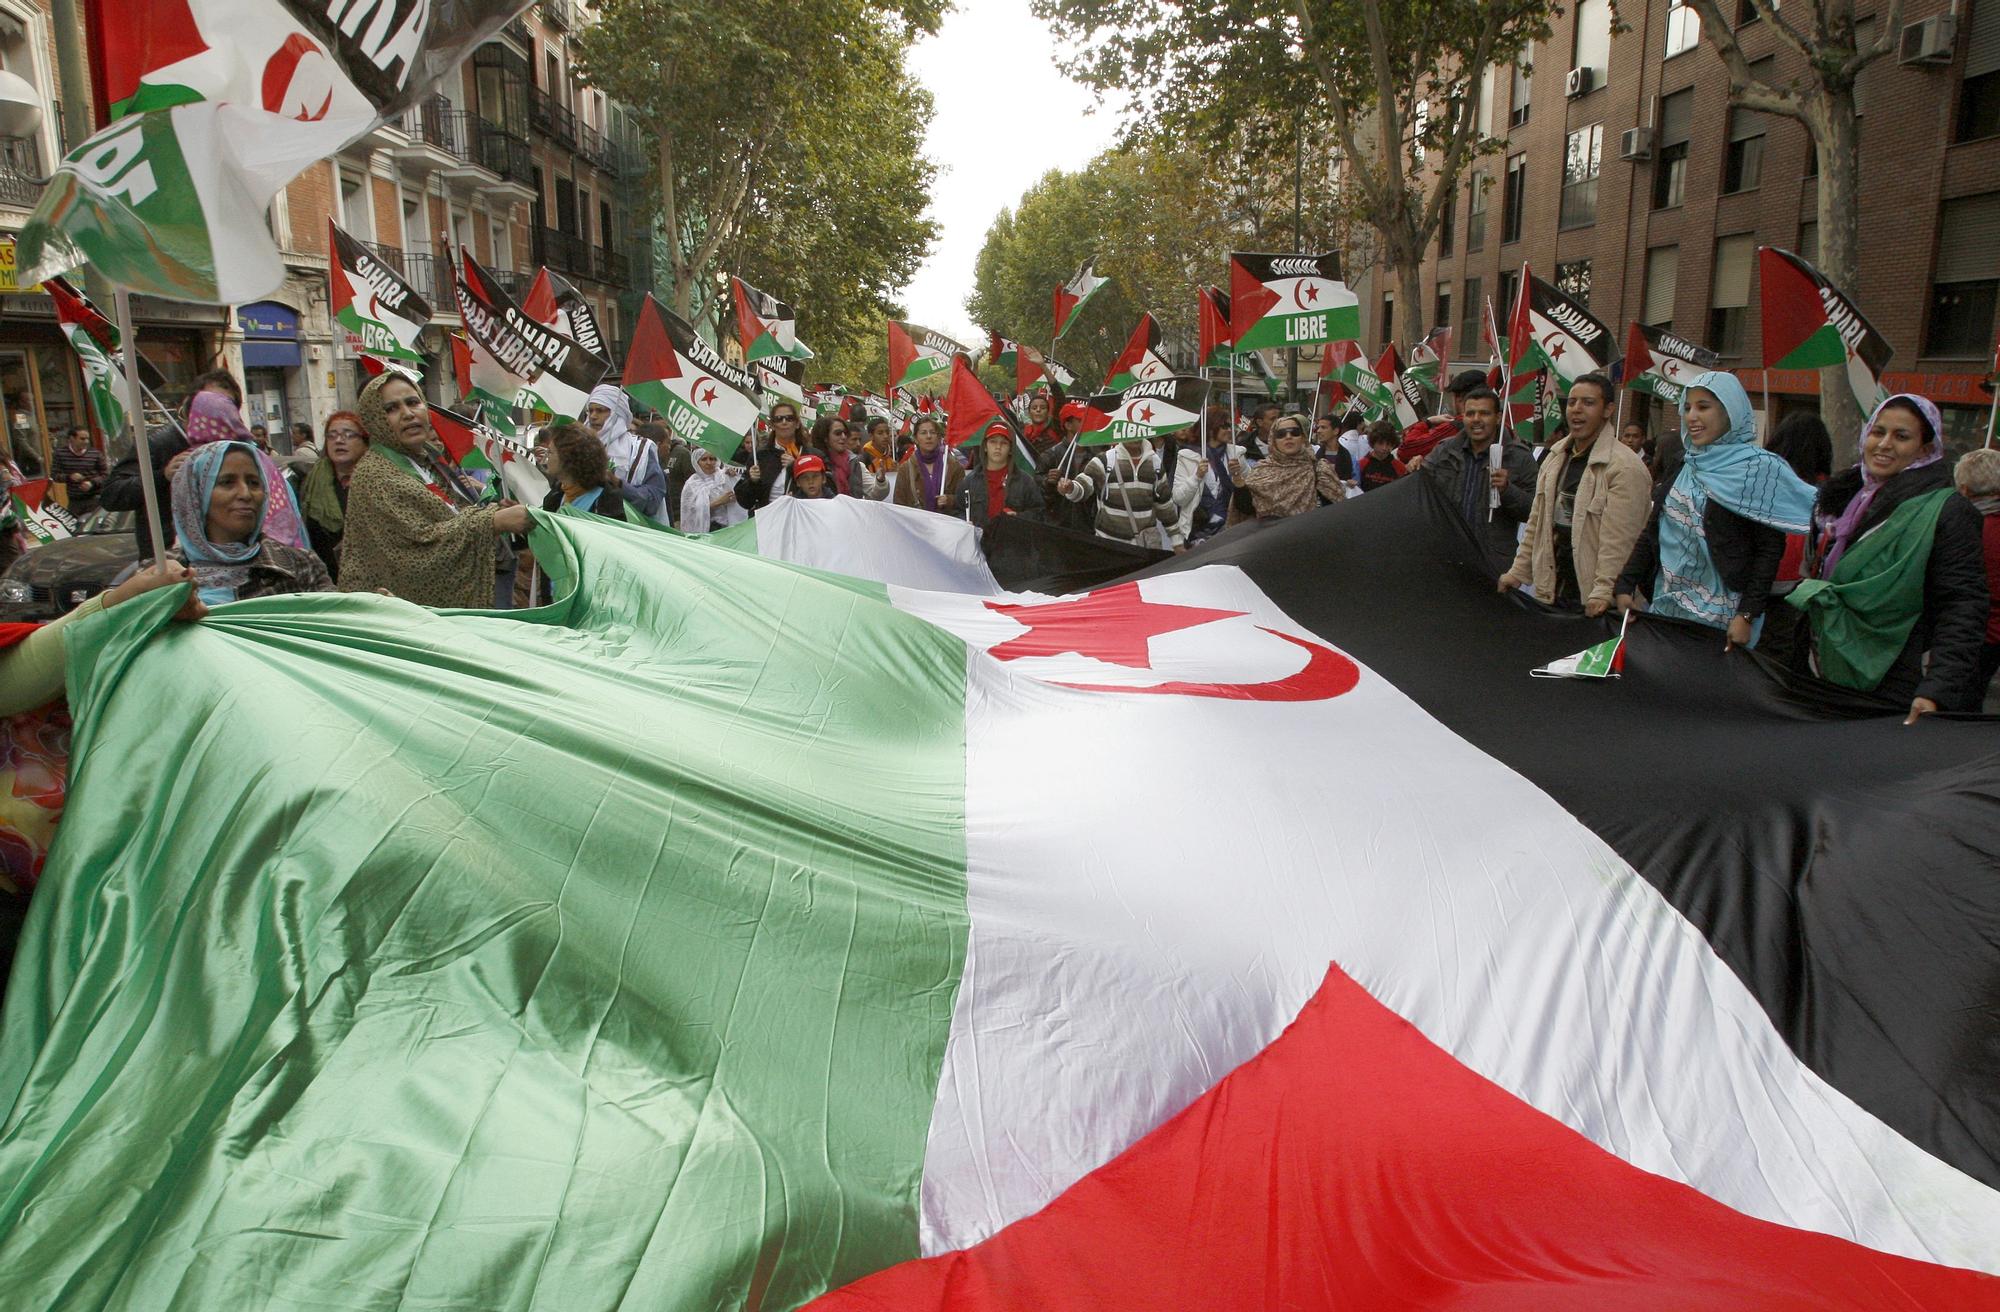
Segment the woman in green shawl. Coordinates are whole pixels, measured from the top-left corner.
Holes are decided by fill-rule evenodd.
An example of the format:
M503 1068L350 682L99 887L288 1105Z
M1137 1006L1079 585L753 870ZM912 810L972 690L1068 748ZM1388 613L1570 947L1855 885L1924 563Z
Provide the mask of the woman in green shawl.
M301 483L300 506L310 545L337 584L348 491L354 470L368 449L369 439L358 414L343 410L329 416L324 430L322 458L315 462Z
M493 602L497 538L527 531L531 523L528 509L513 503L478 505L476 492L448 462L434 440L426 402L410 379L391 370L369 382L356 407L372 445L355 466L345 507L340 586L345 592L382 590L413 603L437 607L486 608Z

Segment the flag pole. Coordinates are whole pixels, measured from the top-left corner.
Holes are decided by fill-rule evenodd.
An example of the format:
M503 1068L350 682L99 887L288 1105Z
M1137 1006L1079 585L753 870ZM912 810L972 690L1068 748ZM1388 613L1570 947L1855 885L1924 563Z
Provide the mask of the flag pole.
M137 366L138 356L128 288L117 283L114 294L128 394L128 407L135 434L135 452L146 518L155 564L165 564L166 550L149 441L144 426L143 389Z
M2000 428L2000 384L1996 384L1995 393L1995 399L1990 409L1988 431L1984 445L1988 450L1995 445L1996 430Z

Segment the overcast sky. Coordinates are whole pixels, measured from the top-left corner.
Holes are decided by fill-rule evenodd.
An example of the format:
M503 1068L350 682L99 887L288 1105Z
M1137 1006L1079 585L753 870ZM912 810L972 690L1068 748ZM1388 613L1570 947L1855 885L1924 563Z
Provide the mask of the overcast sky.
M971 289L974 263L989 225L1000 210L1017 204L1023 191L1050 168L1076 169L1110 144L1118 128L1111 111L1089 114L1091 93L1067 80L1053 65L1051 40L1045 26L1030 14L1028 0L962 0L943 20L938 36L918 42L911 57L913 71L935 97L935 113L926 142L926 154L941 166L930 211L942 228L932 254L903 294L912 321L959 336L969 345L981 344L963 304Z

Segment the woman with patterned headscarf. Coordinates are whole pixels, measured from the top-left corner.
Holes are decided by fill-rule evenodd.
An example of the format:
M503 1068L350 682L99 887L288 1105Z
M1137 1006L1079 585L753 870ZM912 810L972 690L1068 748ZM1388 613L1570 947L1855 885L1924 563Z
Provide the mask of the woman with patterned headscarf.
M193 397L186 426L190 450L197 451L204 445L220 442L237 442L247 445L255 453L269 501L263 532L264 536L288 546L310 550L310 541L288 480L274 458L257 446L233 399L216 391L204 391Z
M1945 456L1941 416L1929 399L1900 393L1879 404L1861 431L1857 464L1828 478L1815 506L1815 547L1810 574L1784 600L1806 614L1811 632L1805 658L1813 672L1841 686L1880 693L1910 707L1905 724L1939 710L1978 710L1983 692L1977 677L1989 603L1979 510L1955 491Z
M1725 648L1756 644L1788 533L1806 532L1815 493L1780 456L1757 446L1754 409L1740 382L1730 373L1713 370L1697 377L1680 402L1685 461L1656 504L1651 522L1636 545L1615 588L1619 608L1629 608L1636 592L1646 592L1652 612L1726 631Z
M258 449L248 442L198 442L172 481L171 513L175 542L168 555L190 567L201 604L212 607L250 598L334 589L325 565L313 552L272 539L266 533L270 508L283 498L268 485Z
M531 521L528 510L518 505L479 505L477 491L447 462L434 440L426 402L409 378L391 370L370 381L356 407L371 446L354 468L346 506L340 586L345 591L383 591L418 604L441 607L482 608L492 605L497 538L528 531Z

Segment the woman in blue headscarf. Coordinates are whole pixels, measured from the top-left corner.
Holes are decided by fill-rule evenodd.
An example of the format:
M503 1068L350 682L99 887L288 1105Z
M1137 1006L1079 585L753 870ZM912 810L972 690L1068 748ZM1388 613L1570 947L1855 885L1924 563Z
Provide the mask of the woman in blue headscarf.
M1683 396L1680 409L1685 461L1659 502L1616 587L1618 604L1627 608L1638 590L1647 593L1652 613L1699 623L1727 632L1725 647L1754 645L1788 535L1808 531L1815 493L1780 456L1756 445L1755 415L1744 388L1731 373L1715 371L1701 374Z
M325 565L311 552L267 536L265 530L272 495L256 448L247 442L219 441L196 446L178 470L172 484L172 515L176 541L168 555L190 567L200 600L210 607L255 597L334 590Z
M1808 576L1784 599L1808 617L1811 643L1804 653L1811 671L1841 686L1880 693L1910 708L1905 724L1939 710L1979 710L1984 691L1979 665L1988 597L1980 513L1953 488L1938 409L1926 398L1900 393L1880 403L1861 430L1857 464L1830 477L1820 490L1816 516L1817 539Z

